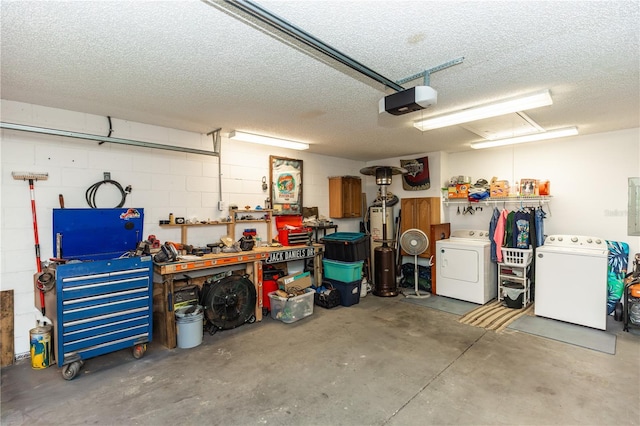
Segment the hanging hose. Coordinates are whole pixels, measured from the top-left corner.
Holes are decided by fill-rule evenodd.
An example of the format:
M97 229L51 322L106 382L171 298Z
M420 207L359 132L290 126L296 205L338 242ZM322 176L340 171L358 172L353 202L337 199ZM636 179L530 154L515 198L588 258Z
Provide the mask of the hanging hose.
M103 180L92 185L88 188L85 194L86 201L91 208L97 208L95 200L96 194L98 189L101 185L109 183L114 185L120 191L121 195L121 202L114 208L120 208L125 204L126 196L132 191L131 185L128 185L124 190L119 182L112 180Z

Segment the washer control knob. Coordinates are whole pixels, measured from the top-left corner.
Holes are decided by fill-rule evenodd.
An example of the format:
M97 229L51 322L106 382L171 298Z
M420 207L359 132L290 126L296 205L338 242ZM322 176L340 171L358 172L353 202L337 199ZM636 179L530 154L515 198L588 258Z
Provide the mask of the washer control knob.
M600 244L603 242L599 239L596 239L596 244Z
M593 240L590 238L588 238L587 241L587 243L591 244L592 242L593 244Z
M558 237L558 241L563 241L563 237Z
M475 231L469 231L469 236L471 236L475 235Z
M571 241L575 243L578 242L578 238L574 236L574 237L571 238Z
M550 238L549 236L550 241L555 241L555 237L551 236Z

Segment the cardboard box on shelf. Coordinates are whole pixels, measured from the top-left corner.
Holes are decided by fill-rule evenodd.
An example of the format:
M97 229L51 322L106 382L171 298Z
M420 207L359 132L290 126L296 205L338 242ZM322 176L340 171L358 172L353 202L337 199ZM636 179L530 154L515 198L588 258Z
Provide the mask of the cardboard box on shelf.
M490 183L490 198L498 198L505 197L509 196L510 188L509 182L506 180L497 180Z
M457 184L454 186L449 186L448 189L448 198L453 199L463 199L468 198L468 196L469 184Z

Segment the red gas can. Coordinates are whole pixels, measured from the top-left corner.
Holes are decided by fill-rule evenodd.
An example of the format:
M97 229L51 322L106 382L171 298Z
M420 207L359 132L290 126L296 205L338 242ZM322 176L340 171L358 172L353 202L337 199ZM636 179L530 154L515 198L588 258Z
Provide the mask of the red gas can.
M263 309L266 309L267 312L270 312L270 299L268 296L269 293L277 290L278 288L277 279L285 275L283 270L278 269L264 269L263 272L263 284L262 288L263 298Z

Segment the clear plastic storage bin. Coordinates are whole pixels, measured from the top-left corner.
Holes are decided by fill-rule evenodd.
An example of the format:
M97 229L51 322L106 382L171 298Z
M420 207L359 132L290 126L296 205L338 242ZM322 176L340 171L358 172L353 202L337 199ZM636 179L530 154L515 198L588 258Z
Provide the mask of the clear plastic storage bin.
M276 292L270 292L268 296L270 300L271 308L271 317L286 323L292 323L313 314L314 302L314 295L315 291L311 288L307 288L305 293L301 295L288 298L281 297L276 294Z

